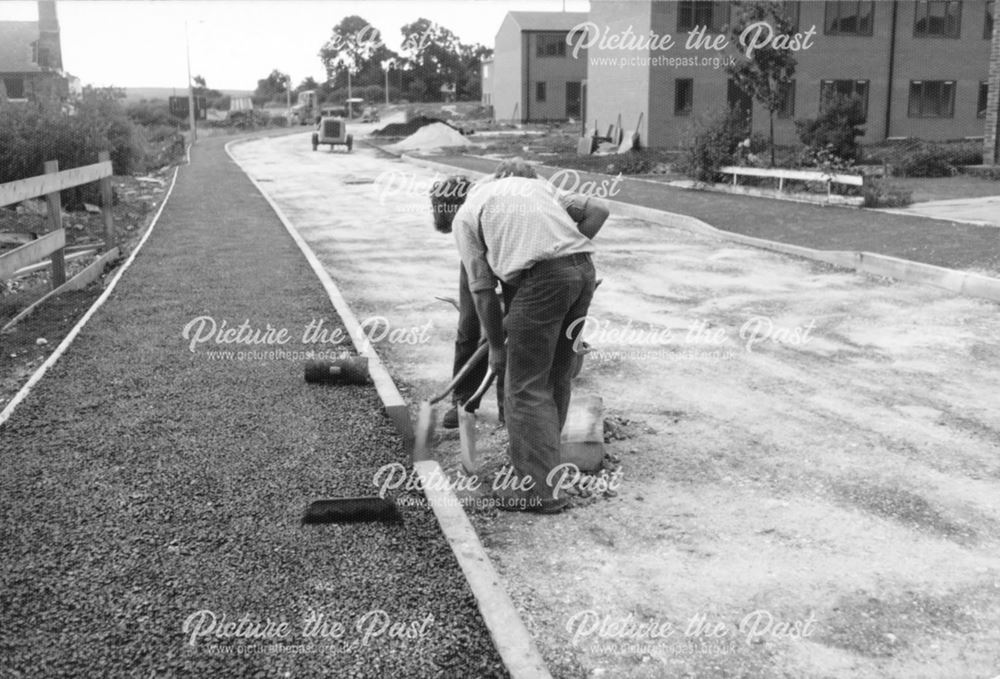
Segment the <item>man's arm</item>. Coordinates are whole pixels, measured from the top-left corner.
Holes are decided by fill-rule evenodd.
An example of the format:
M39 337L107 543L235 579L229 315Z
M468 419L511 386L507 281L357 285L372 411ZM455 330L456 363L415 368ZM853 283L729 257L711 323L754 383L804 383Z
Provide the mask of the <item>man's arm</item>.
M563 192L558 197L560 203L575 222L579 231L590 240L599 232L609 215L609 211L602 201L580 194Z
M589 239L593 239L601 229L609 215L609 211L602 201L594 199L588 199L582 209L577 211L580 217L578 220L574 212L569 212L577 223L578 230Z
M489 352L489 364L495 374L502 375L506 364L506 353L504 343L502 316L502 311L498 295L492 288L487 290L474 290L473 295L475 307L490 347Z
M486 247L479 224L480 215L476 209L468 209L464 206L456 216L454 231L459 252L467 272L468 284L479 319L490 346L490 365L497 374L501 374L505 366L505 355L501 308L498 297L495 292L496 280L486 258Z

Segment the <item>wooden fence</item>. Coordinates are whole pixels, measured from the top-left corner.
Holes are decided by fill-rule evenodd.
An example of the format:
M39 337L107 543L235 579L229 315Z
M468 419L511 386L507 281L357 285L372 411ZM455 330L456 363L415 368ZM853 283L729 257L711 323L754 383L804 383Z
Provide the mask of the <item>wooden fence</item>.
M22 311L1 328L0 332L7 331L52 296L67 290L82 288L97 278L103 270L104 264L118 256L114 223L112 213L112 165L108 152L100 152L98 164L60 171L56 160L46 162L44 168L45 174L0 185L0 207L43 196L47 203L47 233L21 246L0 255L0 280L14 278L30 270L37 270L37 263L49 258L51 270L51 291ZM67 282L66 276L66 237L62 222L62 209L60 191L96 181L100 183L101 209L104 225L105 251L100 258Z
M733 187L738 187L738 176L748 176L777 179L779 193L784 191L784 184L786 180L792 180L822 183L826 184L828 200L832 198L832 184L839 184L863 187L867 178L861 175L830 173L820 171L800 170L792 170L777 168L764 168L733 166L727 166L719 169L720 173L733 175L732 183Z

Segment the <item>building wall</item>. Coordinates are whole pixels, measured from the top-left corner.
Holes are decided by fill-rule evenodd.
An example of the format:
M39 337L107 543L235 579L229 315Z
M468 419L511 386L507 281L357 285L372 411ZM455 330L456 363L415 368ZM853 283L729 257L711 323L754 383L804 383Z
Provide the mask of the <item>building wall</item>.
M524 103L522 99L522 85L523 53L521 43L521 28L508 13L496 35L493 61L494 65L493 96L494 116L499 121L512 121L515 105L517 106L517 123L523 119L524 111Z
M525 104L524 119L533 121L566 119L566 82L583 82L587 77L587 61L586 50L580 50L577 57L573 57L572 48L567 44L566 56L538 57L537 52L537 45L540 35L559 36L565 41L566 32L544 32L526 31L522 33L525 52L525 91L521 97ZM544 82L546 91L545 101L538 101L536 95L536 86L537 82Z
M639 132L642 145L659 145L660 138L650 139L650 133L661 134L665 123L658 102L652 104L650 81L652 71L648 65L642 65L650 56L649 50L630 50L608 49L599 42L588 48L588 63L586 96L586 126L591 130L597 125L601 134L605 133L609 125L615 123L620 113L624 129L633 129L640 113L645 113ZM654 8L664 3L647 0L592 0L589 19L602 33L607 29L608 35L618 35L630 27L633 34L649 35Z
M775 140L781 144L797 143L794 120L818 115L822 80L868 80L868 116L863 142L874 142L888 137L917 136L929 139L949 139L983 135L983 119L976 116L979 83L988 77L990 40L983 37L986 0L963 1L960 39L914 37L915 2L896 2L896 40L891 103L888 94L893 2L875 2L872 36L825 35L825 2L799 2L799 31L816 28L812 48L796 52L795 109L790 119L775 118ZM697 120L726 108L728 75L713 57L739 54L735 43L723 51L686 49L687 32L678 32L678 2L619 2L592 0L590 20L613 35L629 25L638 35L672 35L675 44L670 50L628 52L629 56L650 56L648 67L635 69L598 65L593 57L622 56L625 52L592 48L588 82L588 118L598 117L603 131L619 109L643 100L642 89L648 89L650 134L643 139L653 146L675 147L684 143ZM954 115L950 118L911 118L908 114L910 80L956 80ZM675 115L676 82L680 79L694 80L693 105L688 115ZM758 104L753 107L753 131L767 134L768 112Z
M971 136L982 136L984 119L977 117L976 109L979 83L988 79L991 40L984 38L985 0L966 0L962 5L960 38L915 38L913 34L915 2L900 2L895 75L892 109L891 136L914 136L929 139L953 139ZM908 118L909 89L911 80L956 80L953 118Z
M990 59L989 88L984 136L984 165L1000 165L1000 21L994 21L994 26Z

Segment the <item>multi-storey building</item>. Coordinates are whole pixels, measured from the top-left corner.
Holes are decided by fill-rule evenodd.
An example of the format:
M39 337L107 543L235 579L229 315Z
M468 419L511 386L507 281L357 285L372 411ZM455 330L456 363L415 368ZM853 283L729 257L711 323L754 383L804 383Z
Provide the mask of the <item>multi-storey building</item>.
M523 122L579 118L583 115L584 81L587 77L587 62L585 52L574 58L566 37L573 28L587 20L587 14L576 12L508 12L498 31L492 61L483 64L483 103L493 107L494 117L499 120Z
M776 142L788 143L796 141L794 120L817 116L827 91L859 96L866 111L865 142L911 136L934 140L983 137L988 115L991 76L990 59L995 7L993 0L887 0L784 2L784 10L798 35L795 75L775 120ZM684 142L698 116L733 106L749 111L754 131L767 131L768 112L735 87L725 68L731 58L743 58L743 46L730 35L733 7L729 2L640 0L592 0L587 40L586 112L588 121L613 122L620 113L628 121L645 112L641 133L644 144L669 147ZM715 42L721 34L727 45Z

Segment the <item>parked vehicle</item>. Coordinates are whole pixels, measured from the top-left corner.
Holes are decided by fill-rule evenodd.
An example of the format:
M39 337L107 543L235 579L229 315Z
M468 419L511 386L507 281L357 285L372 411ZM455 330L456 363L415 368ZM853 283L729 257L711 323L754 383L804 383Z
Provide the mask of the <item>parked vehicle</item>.
M374 106L370 106L365 108L361 118L361 123L380 122L380 117L377 108Z
M331 151L337 146L345 146L348 153L352 151L353 143L353 136L346 131L347 125L346 120L342 117L331 117L323 116L317 127L317 131L312 134L312 147L315 152L320 144L329 145Z

